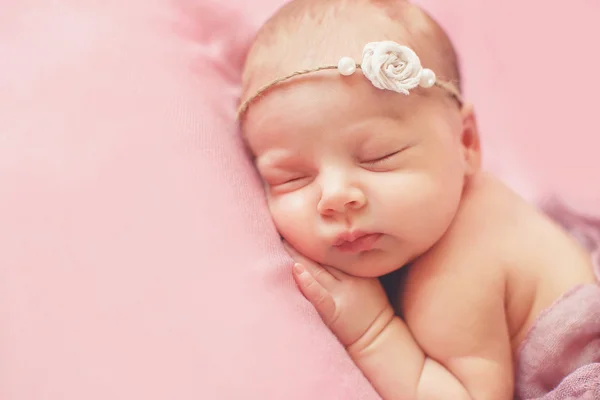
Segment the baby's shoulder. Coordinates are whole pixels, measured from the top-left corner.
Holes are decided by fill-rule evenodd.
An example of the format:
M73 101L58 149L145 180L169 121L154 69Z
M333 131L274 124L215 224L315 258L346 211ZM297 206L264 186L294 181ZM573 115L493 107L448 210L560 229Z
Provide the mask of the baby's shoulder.
M508 285L508 273L502 258L498 257L497 248L490 232L479 232L472 226L466 225L453 227L437 245L413 263L408 271L399 300L403 315L412 330L415 326L430 326L434 329L440 328L440 321L455 321L455 325L461 327L481 324L488 320L498 318L498 312L487 312L492 309L496 310L503 307ZM447 333L451 331L456 335L458 329L451 330L447 329ZM472 340L481 340L477 336Z
M412 266L406 280L408 289L403 295L403 302L406 306L421 304L432 299L440 304L447 302L464 301L475 305L484 304L491 299L502 299L506 307L507 320L511 334L517 343L521 333L526 331L532 320L562 294L578 284L595 282L589 254L549 218L498 181L486 176L467 191L455 220L443 239Z
M492 240L488 240L485 234L471 236L460 234L458 230L454 230L432 249L414 262L407 273L401 297L401 303L405 312L410 313L422 308L423 304L436 305L441 305L459 301L472 304L474 309L480 304L485 304L489 298L504 298L506 291L508 273L501 258L496 256L496 247Z
M467 228L463 231L453 230L432 249L417 260L411 266L407 278L407 284L416 289L414 295L421 294L427 291L427 296L452 296L459 293L465 296L484 296L504 293L505 284L508 272L504 260L498 253L498 247L490 235L483 232L477 234Z
M466 191L460 208L451 226L441 240L431 249L414 262L406 279L405 297L436 296L443 302L450 297L458 295L475 302L486 296L505 296L510 263L519 257L517 248L508 243L513 240L517 241L518 229L512 229L518 224L517 217L509 212L508 199L503 198L502 189L482 178Z

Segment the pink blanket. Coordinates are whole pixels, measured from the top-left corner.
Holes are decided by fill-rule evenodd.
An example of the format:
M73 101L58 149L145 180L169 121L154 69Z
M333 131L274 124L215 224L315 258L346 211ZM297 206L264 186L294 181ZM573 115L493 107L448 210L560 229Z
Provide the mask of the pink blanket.
M600 285L582 285L567 293L540 316L521 347L517 367L516 398L520 400L575 400L600 399ZM600 278L600 220L579 216L555 203L546 207L547 212L567 229L591 251L596 268L596 275Z

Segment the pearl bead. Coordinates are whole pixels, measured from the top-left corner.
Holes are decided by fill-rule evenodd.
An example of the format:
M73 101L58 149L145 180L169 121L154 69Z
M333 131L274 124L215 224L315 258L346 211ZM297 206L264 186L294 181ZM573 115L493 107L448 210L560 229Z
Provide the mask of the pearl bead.
M356 62L350 57L344 57L339 60L338 65L337 67L341 75L348 76L352 75L356 70Z
M421 76L419 85L424 88L430 88L435 85L436 81L436 76L434 72L432 70L428 69L423 69Z

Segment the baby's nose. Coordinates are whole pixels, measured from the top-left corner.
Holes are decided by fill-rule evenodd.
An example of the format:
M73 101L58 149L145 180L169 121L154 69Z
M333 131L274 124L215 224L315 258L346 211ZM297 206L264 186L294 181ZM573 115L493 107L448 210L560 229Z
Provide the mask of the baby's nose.
M343 213L349 210L356 210L360 209L366 205L367 201L365 194L360 188L351 186L343 186L339 185L335 187L329 187L323 190L321 198L318 204L318 211L323 215L330 216L337 213Z

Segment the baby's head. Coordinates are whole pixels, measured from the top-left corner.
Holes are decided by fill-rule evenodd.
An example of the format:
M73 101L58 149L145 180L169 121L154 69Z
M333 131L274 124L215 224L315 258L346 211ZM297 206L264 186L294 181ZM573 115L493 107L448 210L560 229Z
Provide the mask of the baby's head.
M281 9L260 31L248 56L244 76L243 101L251 99L261 87L297 71L335 64L346 55L360 62L365 44L373 42L393 41L414 50L424 68L434 71L440 84L431 87L426 75L421 81L423 87L411 88L409 95L376 88L361 70L346 77L335 69L301 75L277 84L253 101L240 117L244 136L255 158L257 167L265 182L270 210L279 232L297 250L310 258L357 276L381 276L393 271L427 251L443 236L457 213L464 189L480 166L478 134L471 106L462 103L459 93L458 62L451 43L441 28L421 9L403 0L296 0Z

